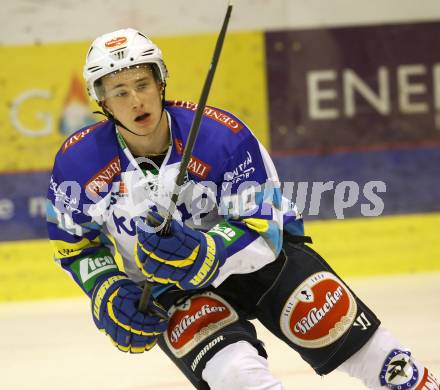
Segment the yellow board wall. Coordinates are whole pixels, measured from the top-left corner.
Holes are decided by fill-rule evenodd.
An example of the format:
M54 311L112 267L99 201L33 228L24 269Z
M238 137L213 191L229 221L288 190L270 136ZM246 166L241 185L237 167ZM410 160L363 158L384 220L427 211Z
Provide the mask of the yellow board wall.
M1 87L0 102L0 173L7 172L46 170L51 169L55 153L68 134L60 132L60 120L73 119L89 114L99 108L88 99L82 76L82 68L90 42L4 47L0 47L0 58L6 59L0 68L0 83ZM226 40L208 103L232 112L238 116L249 125L264 144L268 145L268 128L264 58L264 38L261 32L230 33ZM156 43L162 48L163 54L170 73L166 97L170 99L197 101L209 66L216 39L215 33L206 35L183 36L157 39ZM79 129L84 124L77 120ZM101 120L102 116L96 116L95 121Z
M389 274L440 271L440 246L438 242L438 226L440 226L440 213L419 215L401 216L310 222L306 224L307 231L314 239L313 247L327 260L342 277ZM50 244L46 240L0 243L0 301L8 301L64 297L82 295L81 289L53 262Z

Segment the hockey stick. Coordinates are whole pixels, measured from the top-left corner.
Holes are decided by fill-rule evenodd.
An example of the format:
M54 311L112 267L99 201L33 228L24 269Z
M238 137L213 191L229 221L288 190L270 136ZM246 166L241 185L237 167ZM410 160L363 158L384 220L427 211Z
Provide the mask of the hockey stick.
M199 130L202 117L206 104L215 72L222 48L232 10L232 5L229 1L225 17L216 44L210 65L201 94L193 120L186 145L183 154L179 169L179 171L174 188L171 199L170 209L161 226L158 234L165 235L169 233L173 214L177 205L179 194L179 189L184 183L186 172ZM147 280L144 285L138 308L142 312L146 313L152 289L153 283Z

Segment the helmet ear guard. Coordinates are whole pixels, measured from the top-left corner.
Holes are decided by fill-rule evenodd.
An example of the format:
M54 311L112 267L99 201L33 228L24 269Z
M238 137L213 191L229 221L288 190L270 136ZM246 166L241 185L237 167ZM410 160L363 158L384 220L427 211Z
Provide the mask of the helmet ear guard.
M94 40L87 54L83 73L89 95L93 99L99 102L102 98L99 89L99 80L104 76L117 71L137 65L146 64L151 64L153 73L156 80L160 81L165 89L168 73L167 69L162 57L161 51L148 37L136 30L129 28L115 31L101 36Z

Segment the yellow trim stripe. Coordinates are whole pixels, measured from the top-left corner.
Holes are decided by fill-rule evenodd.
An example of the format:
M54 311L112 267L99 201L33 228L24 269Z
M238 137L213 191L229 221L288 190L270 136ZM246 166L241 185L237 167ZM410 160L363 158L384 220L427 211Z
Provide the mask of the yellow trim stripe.
M210 281L215 274L217 269L218 269L219 265L219 262L217 262L216 265L211 273L211 275L202 283L197 286L198 288L202 287L209 281Z
M269 229L269 221L264 219L250 218L245 218L247 219L243 219L247 227L259 233L264 233L268 231Z
M108 300L107 305L107 312L110 317L117 325L131 333L144 336L151 336L158 335L161 333L159 332L144 332L143 330L139 330L122 323L118 320L114 312L113 307L113 301L114 299L118 294L120 288L118 288L111 294Z
M134 254L135 262L138 268L141 272L144 275L149 279L162 284L168 284L172 283L177 285L180 289L181 287L177 281L167 278L162 278L154 276L154 275L147 272L145 270L142 263L139 258L137 250L137 245L140 243L136 243L135 246Z
M112 343L120 350L124 352L138 353L142 353L149 350L155 346L157 342L156 338L152 343L146 344L144 345L146 346L135 347L130 344L127 346L123 346L119 344L114 340L112 339L110 335L107 334L109 337Z
M202 286L211 279L213 275L212 268L216 259L215 257L216 253L216 247L215 240L209 235L205 234L207 242L207 247L204 261L199 268L198 272L193 277L190 281L190 283L197 287L201 287ZM216 270L218 266L218 260L215 267ZM210 273L209 277L206 276Z
M114 283L119 280L127 279L127 277L119 275L117 275L109 278L99 286L98 290L93 292L93 312L95 317L99 320L99 315L103 297L110 286Z
M162 263L170 265L175 267L182 268L193 264L198 254L200 248L199 244L188 257L184 259L164 259L158 256L154 253L150 251L149 251L143 247L142 243L139 242L139 245L143 252L145 253L151 258Z
M75 243L70 243L65 241L59 240L50 240L50 241L54 248L55 252L55 257L60 259L72 257L80 254L85 249L89 247L95 247L101 245L101 242L99 236L92 240L84 238L79 241Z

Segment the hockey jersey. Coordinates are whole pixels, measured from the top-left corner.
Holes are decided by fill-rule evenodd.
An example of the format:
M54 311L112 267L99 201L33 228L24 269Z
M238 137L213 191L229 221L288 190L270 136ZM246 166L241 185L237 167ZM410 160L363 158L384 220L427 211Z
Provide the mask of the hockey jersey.
M175 188L175 180L197 105L189 102L174 101L166 103L164 112L169 118L171 143L161 166L144 172L139 165L144 159L134 158L112 121L103 121L74 133L65 141L56 155L48 192L47 211L48 233L54 248L56 261L62 266L89 296L98 277L119 270L114 255L117 250L122 258L124 271L135 283L145 279L134 261L134 250L136 243L136 222L139 217L145 216L150 208L170 209L170 197ZM178 188L179 196L173 217L191 227L222 238L227 250L227 259L213 285L218 286L231 274L250 273L275 260L281 250L283 230L296 235L303 235L303 223L293 204L283 197L275 168L267 152L244 123L227 111L207 106L204 111L198 136L189 163L184 185Z

